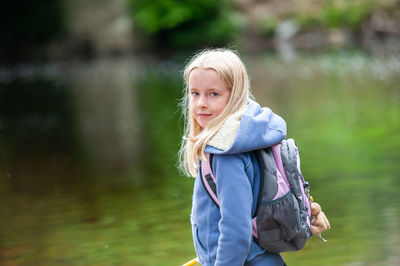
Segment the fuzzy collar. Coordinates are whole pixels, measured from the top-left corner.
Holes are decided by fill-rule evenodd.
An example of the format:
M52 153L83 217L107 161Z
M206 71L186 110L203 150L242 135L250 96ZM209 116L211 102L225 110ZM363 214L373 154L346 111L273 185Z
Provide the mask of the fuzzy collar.
M240 121L243 114L249 105L245 105L236 112L228 116L221 127L213 137L212 137L208 143L208 145L224 151L228 150L233 144L240 126Z

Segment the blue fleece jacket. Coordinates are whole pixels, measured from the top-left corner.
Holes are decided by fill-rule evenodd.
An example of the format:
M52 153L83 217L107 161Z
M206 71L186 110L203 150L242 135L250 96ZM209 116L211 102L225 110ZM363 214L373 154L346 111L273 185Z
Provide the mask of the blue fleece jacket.
M286 137L286 125L284 120L267 108L261 108L259 104L250 99L247 108L238 120L239 126L237 130L233 135L232 145L225 150L214 146L208 145L205 151L213 154L212 169L216 178L217 192L220 204L219 209L210 198L201 181L199 176L196 177L194 187L191 218L193 237L195 248L199 261L202 265L231 266L238 265L242 266L251 259L265 251L255 243L252 236L252 217L255 211L260 181L260 170L255 154L251 151L272 146Z

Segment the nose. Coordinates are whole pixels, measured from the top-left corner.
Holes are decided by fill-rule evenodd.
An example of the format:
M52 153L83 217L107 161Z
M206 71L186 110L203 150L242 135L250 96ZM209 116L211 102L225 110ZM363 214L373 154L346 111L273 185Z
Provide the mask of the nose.
M198 103L198 107L201 108L207 108L207 104L208 105L206 96L202 95L199 98Z

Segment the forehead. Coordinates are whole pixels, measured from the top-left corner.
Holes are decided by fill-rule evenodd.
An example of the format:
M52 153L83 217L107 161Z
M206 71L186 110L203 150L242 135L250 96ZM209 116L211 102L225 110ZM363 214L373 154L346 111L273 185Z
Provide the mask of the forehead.
M190 72L189 77L189 87L191 88L212 87L226 86L224 82L219 75L214 69L208 68L195 68Z

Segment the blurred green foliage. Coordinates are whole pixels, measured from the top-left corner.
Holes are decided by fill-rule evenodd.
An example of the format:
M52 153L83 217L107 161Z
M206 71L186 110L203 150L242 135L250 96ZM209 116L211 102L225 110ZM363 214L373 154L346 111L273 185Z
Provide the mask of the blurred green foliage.
M152 1L140 0L129 0L131 4L133 20L142 31L150 36L158 45L180 48L191 48L207 45L205 46L227 45L230 41L234 40L240 26L240 20L238 14L235 12L231 1L227 0L218 1L206 0L192 0L188 1L172 0L156 0Z
M320 16L320 20L325 27L332 28L338 28L343 26L353 28L359 27L365 18L374 8L376 6L375 1L364 1L360 2L350 1L342 1L341 5L335 4L339 1L330 0L325 2L324 8L321 11Z
M260 29L262 33L266 36L273 36L276 28L280 22L278 18L274 16L266 16L261 20L260 25Z
M273 12L273 9L260 20L259 25L260 30L264 35L269 36L273 35L278 25L285 20L292 19L296 21L302 30L306 30L312 28L326 29L327 28L345 28L356 31L360 28L362 23L374 12L381 9L386 10L396 10L396 5L398 5L398 1L380 1L376 0L354 1L332 0L328 0L317 3L311 0L299 2L293 4L292 8L283 12Z
M330 0L325 2L320 7L312 10L312 12L300 12L296 15L296 19L303 28L317 27L332 28L340 28L342 27L357 30L368 15L372 13L376 9L386 5L383 1L383 3L374 0L362 1L344 1Z

